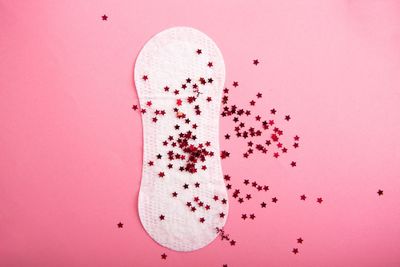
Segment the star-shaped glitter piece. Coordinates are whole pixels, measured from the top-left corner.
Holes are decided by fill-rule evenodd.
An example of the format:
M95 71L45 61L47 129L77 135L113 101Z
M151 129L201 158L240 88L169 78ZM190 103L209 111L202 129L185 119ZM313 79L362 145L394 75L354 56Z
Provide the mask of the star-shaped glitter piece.
M275 197L273 197L272 200L272 202L277 203L278 199Z
M235 82L234 80L233 85L235 87L239 86L239 84L236 80Z
M104 21L107 21L108 17L108 16L104 14L102 17L103 22Z
M124 223L120 222L117 224L118 228L123 228L123 224Z
M148 80L148 76L147 75L143 75L142 78L145 82L146 81Z
M304 194L300 196L300 199L304 201L306 200L306 194L305 196Z
M377 192L377 193L379 196L383 195L383 190L379 189Z
M293 167L296 167L297 165L298 164L294 161L292 161L290 165Z
M167 258L167 254L163 253L161 256L161 259L166 260Z
M264 202L263 202L260 204L262 208L266 208L266 205L268 205Z
M225 216L226 215L222 212L219 214L220 218L224 218Z
M198 55L202 54L202 50L201 49L197 49L196 52Z
M323 201L323 200L320 196L318 199L317 197L317 202L321 204Z
M276 110L275 109L271 109L270 112L272 114L276 114Z
M259 64L259 60L258 59L254 59L253 62L253 64L257 66Z
M163 172L159 172L158 176L161 178L163 178L165 175L165 173Z
M250 214L249 218L250 216L250 219L254 220L256 218L255 214Z
M228 134L226 134L225 137L226 140L229 140L230 139L230 135Z
M202 217L199 219L200 223L204 223L205 221L205 219L206 218Z
M165 220L165 216L161 214L159 217L159 219L162 220L160 221Z
M256 96L258 97L256 98L261 98L262 96L263 95L259 92L259 94L258 92Z
M247 215L246 214L242 214L241 217L244 221L245 220L247 219Z
M299 252L298 249L299 248L293 248L292 252L295 254L297 254Z
M301 237L297 239L297 243L302 244L303 243L303 239Z
M212 62L208 62L207 66L211 68L212 66L213 68L213 63Z
M291 119L290 115L286 115L285 118L285 120L289 121Z
M177 197L178 193L177 192L173 192L172 195L173 197Z
M230 243L231 246L235 246L236 242L235 240L231 240Z

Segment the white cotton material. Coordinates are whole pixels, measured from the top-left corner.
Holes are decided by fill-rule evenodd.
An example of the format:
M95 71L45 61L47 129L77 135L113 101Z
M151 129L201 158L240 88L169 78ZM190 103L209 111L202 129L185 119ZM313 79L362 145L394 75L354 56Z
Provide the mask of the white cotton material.
M225 66L221 52L211 38L196 29L185 27L176 27L162 31L150 39L142 49L136 61L134 73L134 78L141 109L146 109L146 113L142 114L143 130L143 166L138 209L141 222L147 233L159 244L176 251L193 251L209 244L218 236L216 228L222 228L226 221L229 209L228 196L222 173L219 144L219 120L221 97L225 79ZM205 162L199 162L196 174L177 169L186 161L169 160L167 152L171 150L183 154L178 147L172 148L163 144L171 134L176 138L177 133L190 131L198 137L192 143L197 144L208 142L212 143L207 149L213 152L214 156L206 158ZM195 83L200 84L199 77L212 78L212 83L208 82L199 89L197 95L191 88L181 89L187 78L192 79L189 87ZM178 118L175 111L178 99L182 100L182 105L177 108L186 115L190 120L190 124ZM198 96L193 104L188 104L186 99L191 96ZM194 105L198 105L202 111L200 115L195 114ZM155 115L156 110L165 110L165 115ZM193 212L187 205L188 201L197 209ZM180 128L179 132L174 128L177 124ZM206 170L201 169L202 164L207 166ZM179 90L179 94L175 95L173 90ZM173 164L173 168L168 168L167 164ZM193 123L197 125L197 129L192 128ZM169 87L169 92L165 92L165 87ZM148 165L150 161L154 162L153 166ZM163 177L158 176L160 172L164 173ZM151 121L156 116L157 122ZM199 201L204 206L198 206ZM161 159L156 158L160 153ZM176 197L171 196L175 191ZM186 183L188 188L183 188ZM198 197L198 202L193 200ZM207 204L209 209L204 209ZM159 216L164 216L162 221Z

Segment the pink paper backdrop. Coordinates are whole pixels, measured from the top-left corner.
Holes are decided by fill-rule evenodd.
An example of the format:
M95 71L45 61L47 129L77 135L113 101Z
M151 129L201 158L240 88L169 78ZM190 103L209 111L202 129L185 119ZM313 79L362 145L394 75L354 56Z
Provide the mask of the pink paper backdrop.
M223 266L400 266L400 2L395 0L211 1L61 1L12 1L0 0L0 266ZM224 171L232 176L233 183L239 186L244 178L255 179L271 187L264 200L269 200L267 209L260 209L259 204L265 197L245 206L232 201L226 230L237 242L236 247L217 240L205 248L191 253L177 253L159 246L143 230L137 214L137 199L141 175L142 134L140 116L130 108L137 102L133 79L133 65L140 48L154 34L171 26L190 26L200 29L212 37L220 47L226 61L228 85L237 80L241 86L231 90L231 100L245 105L258 91L264 94L256 110L265 114L271 107L294 118L286 129L301 136L301 147L291 155L299 165L291 169L286 160L257 156L246 161L241 157L242 145L222 138L231 123L221 121L221 147L231 152L231 158L222 161ZM239 219L244 212L256 212L257 218L253 221ZM278 196L278 203L270 205L270 197ZM307 194L307 201L299 201L300 194ZM296 256L290 251L297 246L300 252ZM254 58L261 60L258 66L251 65ZM305 239L302 245L296 244L297 237ZM166 252L168 260L161 260L160 254ZM323 197L323 204L316 203L317 197ZM376 193L380 188L385 192L381 197ZM104 13L108 16L107 22L100 19ZM121 220L123 228L116 227Z

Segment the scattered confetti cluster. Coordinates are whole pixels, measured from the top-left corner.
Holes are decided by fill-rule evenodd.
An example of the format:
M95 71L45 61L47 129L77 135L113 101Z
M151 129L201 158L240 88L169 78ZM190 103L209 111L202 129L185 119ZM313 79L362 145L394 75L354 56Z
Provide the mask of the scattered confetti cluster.
M278 125L277 121L278 111L274 108L270 109L269 114L252 114L255 112L252 109L262 97L262 93L257 93L254 99L250 100L248 108L229 103L229 97L230 89L225 87L224 91L224 95L222 99L223 109L221 116L225 118L231 118L234 123L233 133L226 133L224 136L226 140L231 140L232 136L245 141L246 150L242 151L242 156L247 159L251 157L256 152L268 155L268 154L277 159L283 155L289 153L291 149L298 149L300 146L300 137L297 135L293 136L288 142L284 142L284 130ZM230 156L230 152L223 150L221 153L221 158L226 158ZM288 163L292 167L297 167L297 162L292 160ZM290 115L284 115L284 120L288 122L292 119ZM239 86L239 82L233 82L233 87L236 88Z

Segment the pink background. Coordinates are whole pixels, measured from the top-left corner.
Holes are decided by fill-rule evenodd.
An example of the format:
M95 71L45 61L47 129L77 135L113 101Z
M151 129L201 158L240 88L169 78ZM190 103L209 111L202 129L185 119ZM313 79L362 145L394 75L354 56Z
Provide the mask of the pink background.
M226 263L230 266L400 266L400 2L395 0L212 1L72 1L12 1L0 0L0 266L221 266ZM221 148L232 152L231 158L223 161L223 170L232 176L232 183L241 188L243 178L250 178L269 185L271 190L250 204L242 205L232 200L226 230L237 242L236 247L217 240L205 248L191 253L177 253L159 246L143 230L137 214L137 199L141 176L142 144L141 119L130 107L137 102L133 79L133 65L140 48L154 34L171 26L194 26L211 36L220 47L226 62L228 86L236 79L241 85L231 92L233 102L245 104L259 91L265 96L256 108L261 114L273 107L294 119L286 129L301 136L301 148L290 156L297 160L298 166L291 169L286 160L258 156L245 161L241 156L242 144L224 140L222 135L231 130L228 120L221 120ZM256 221L242 221L240 215L249 212L257 213ZM259 202L268 201L267 208L260 210ZM272 196L278 196L278 204L269 203ZM304 238L304 245L295 244L298 237ZM307 194L307 201L299 201L300 194ZM257 67L251 64L255 57L261 62ZM300 253L295 255L290 251L298 246ZM318 196L325 200L322 204L315 203ZM159 256L165 252L169 257L163 261ZM109 15L107 22L100 19L103 14ZM124 223L122 230L117 227L119 221ZM376 192L380 189L385 191L381 197Z

